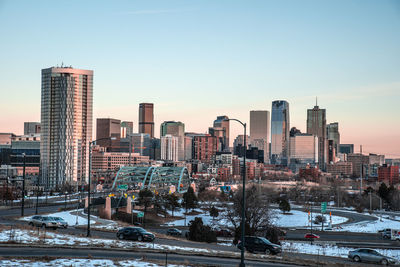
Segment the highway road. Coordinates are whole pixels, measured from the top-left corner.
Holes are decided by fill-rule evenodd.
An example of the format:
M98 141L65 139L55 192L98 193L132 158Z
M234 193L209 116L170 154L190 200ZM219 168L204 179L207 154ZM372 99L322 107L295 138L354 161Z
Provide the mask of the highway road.
M46 256L51 257L74 258L88 258L88 257L100 259L142 259L144 258L149 260L158 261L165 264L166 254L164 253L136 252L132 251L128 252L124 251L116 251L104 249L79 249L57 248L41 248L23 247L23 257L29 258L30 257L38 257L40 258ZM218 266L227 267L238 266L240 259L217 257L197 256L191 255L167 254L168 262L181 263L190 263L201 264L209 266ZM300 266L300 265L276 263L262 261L246 260L245 261L246 266L251 267L279 267ZM21 247L0 247L0 256L4 258L6 257L15 258L21 257Z
M327 232L313 231L320 236L320 241L350 242L371 243L388 243L388 240L383 240L379 234L354 233L336 232ZM156 244L186 246L204 248L233 251L237 251L236 247L222 246L215 244L208 244L188 241L183 238L179 241L160 238L156 238ZM0 223L7 225L26 224L26 222L15 220L15 217L20 217L20 209L0 209ZM371 220L371 218L375 219L377 218L367 215L347 212L343 211L332 211L336 215L349 217L352 222ZM289 229L285 238L287 240L304 240L304 234L310 231L309 230L303 229L299 229L293 230ZM114 239L116 238L115 233L97 231L92 228L92 236L101 238ZM39 207L39 213L50 213L58 211L59 207L64 207L63 203L58 204L60 205ZM70 234L81 235L86 233L86 229L76 229L72 227L66 229L59 229L58 231ZM165 234L167 228L161 227L148 227L147 229L153 232ZM35 208L26 208L24 212L26 216L35 214ZM400 246L395 242L393 242L392 246ZM76 204L72 204L71 207L76 207Z

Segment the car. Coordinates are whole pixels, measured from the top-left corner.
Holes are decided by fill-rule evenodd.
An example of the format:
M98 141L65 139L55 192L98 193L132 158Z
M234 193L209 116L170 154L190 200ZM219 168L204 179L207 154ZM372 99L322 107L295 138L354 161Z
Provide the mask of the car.
M155 238L154 234L151 233L140 227L125 227L120 229L119 229L116 235L118 239L127 239L141 241L153 241Z
M304 236L304 238L311 239L318 239L321 237L317 235L312 233L306 233Z
M45 228L50 228L57 229L59 226L58 222L53 219L53 217L36 215L32 217L31 218L28 223L31 226L33 226Z
M56 221L57 221L59 229L60 228L66 228L64 229L68 228L68 224L63 218L59 217L51 217Z
M180 236L182 235L182 231L176 228L171 228L167 230L167 235L176 236Z
M350 250L347 257L355 262L369 262L383 264L381 265L397 264L397 260L393 258L385 256L372 249L365 248L362 248L351 251Z
M245 236L245 240L244 241L245 245L244 246L246 250L247 251L251 253L258 252L266 253L267 254L271 254L275 255L276 254L281 253L282 249L280 245L274 244L270 242L270 241L263 237L251 236ZM239 242L237 246L239 249L242 249L242 244L239 240Z
M216 229L215 232L217 237L232 237L232 232L226 229Z

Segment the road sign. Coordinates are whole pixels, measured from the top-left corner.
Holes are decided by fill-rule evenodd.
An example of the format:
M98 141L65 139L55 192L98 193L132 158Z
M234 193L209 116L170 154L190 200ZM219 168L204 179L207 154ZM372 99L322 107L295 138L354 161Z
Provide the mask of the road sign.
M116 195L112 193L108 195L110 196L108 197L114 197Z
M322 202L321 205L321 213L325 213L327 208L327 202Z
M121 184L117 186L117 189L120 190L127 190L128 189L128 185L126 184Z
M143 212L139 212L137 215L138 218L144 217L144 213Z

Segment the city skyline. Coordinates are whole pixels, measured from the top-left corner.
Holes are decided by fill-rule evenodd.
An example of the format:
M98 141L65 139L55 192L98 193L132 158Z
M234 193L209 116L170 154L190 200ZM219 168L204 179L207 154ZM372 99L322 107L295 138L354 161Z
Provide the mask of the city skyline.
M272 2L255 2L251 5L204 2L189 7L187 2L154 3L122 2L118 5L102 4L96 7L89 3L82 3L82 10L77 10L71 4L50 5L45 1L38 3L4 1L0 5L0 23L9 27L0 27L3 36L9 36L0 45L0 55L5 63L0 67L4 76L0 83L4 103L0 108L0 131L22 134L24 121L40 121L40 69L63 63L81 69L93 69L96 74L94 82L94 107L93 119L109 117L134 122L134 132L138 132L138 104L146 102L154 103L154 120L156 137L163 121L183 121L188 132L206 133L216 116L225 115L249 123L249 110L271 110L271 102L282 98L290 103L290 125L306 132L306 111L318 96L320 108L327 110L327 123L339 122L341 143L354 143L356 153L362 143L364 153L384 154L388 157L399 157L400 141L398 137L400 126L394 122L400 111L398 103L400 96L398 35L391 34L400 26L398 18L399 5L392 1L351 1L351 5L344 1L320 4L316 1L307 1L300 4L292 1ZM230 141L242 133L241 127L232 123ZM69 37L74 33L94 39L76 43ZM68 30L71 25L80 25L82 14L86 14L84 26ZM172 36L167 35L169 27L176 29ZM42 42L50 32L55 38ZM100 29L111 37L105 40ZM58 21L53 25L48 25L48 21ZM273 14L279 10L281 18ZM238 21L237 15L246 18ZM18 77L24 72L24 80ZM61 49L53 49L57 45Z

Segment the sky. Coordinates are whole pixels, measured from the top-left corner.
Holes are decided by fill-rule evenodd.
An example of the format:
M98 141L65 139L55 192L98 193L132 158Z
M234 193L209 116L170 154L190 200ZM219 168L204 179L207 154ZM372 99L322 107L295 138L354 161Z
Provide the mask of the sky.
M205 133L218 115L225 115L249 123L249 110L271 110L272 100L287 100L290 105L290 125L306 132L306 110L314 106L317 96L319 107L327 109L327 122L339 122L341 143L354 143L357 153L361 144L364 152L387 154L387 158L400 156L400 1L370 0L301 1L297 0L267 1L226 1L220 0L200 1L59 1L22 1L0 0L0 132L23 134L23 121L40 121L41 89L41 69L63 64L77 68L94 70L94 118L109 117L134 122L134 132L138 127L138 103L151 102L155 105L155 134L159 137L159 124L166 120L183 121L187 131ZM242 132L242 126L231 121L231 141Z

